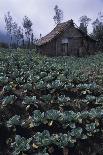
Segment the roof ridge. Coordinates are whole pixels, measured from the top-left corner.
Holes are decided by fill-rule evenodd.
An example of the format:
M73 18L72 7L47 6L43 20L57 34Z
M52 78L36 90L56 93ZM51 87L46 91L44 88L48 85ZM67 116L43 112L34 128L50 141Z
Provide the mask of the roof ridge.
M57 24L52 31L40 39L38 40L37 45L39 45L39 46L44 44L50 41L54 38L64 30L65 30L66 27L72 23L73 23L73 20L68 20L68 21L61 23Z
M52 31L40 39L38 40L37 45L39 46L43 45L47 43L59 35L64 31L65 31L65 30L67 27L68 26L74 25L72 26L77 25L73 22L72 18L71 20L69 20L65 22L57 24ZM88 37L92 39L87 33L86 37ZM79 27L78 30L80 30ZM83 33L82 30L81 32Z

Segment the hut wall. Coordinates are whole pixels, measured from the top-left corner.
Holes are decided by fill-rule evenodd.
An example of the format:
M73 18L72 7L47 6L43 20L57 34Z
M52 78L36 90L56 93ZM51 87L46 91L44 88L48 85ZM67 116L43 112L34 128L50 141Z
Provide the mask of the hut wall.
M93 51L95 43L92 41L88 39L87 39L84 37L83 36L75 27L72 27L70 28L63 33L62 35L57 38L56 45L56 52L58 56L61 55L72 55L79 56L83 56L90 53L90 55ZM65 37L66 38L68 39L68 43L64 45L63 46L62 41Z
M56 47L56 43L54 39L53 41L50 42L41 46L40 46L38 50L40 54L49 56L53 57L51 56L56 56L56 49L55 51Z
M89 39L84 36L83 35L79 30L72 26L71 28L67 28L69 29L67 30L62 34L60 35L55 39L54 39L51 41L39 47L39 50L41 54L49 56L62 56L67 55L67 56L71 55L80 56L84 56L88 54L93 54L94 52L95 46L95 42L94 42L90 39Z
M96 51L96 43L92 41L89 41L89 52L88 50L89 54L94 54Z

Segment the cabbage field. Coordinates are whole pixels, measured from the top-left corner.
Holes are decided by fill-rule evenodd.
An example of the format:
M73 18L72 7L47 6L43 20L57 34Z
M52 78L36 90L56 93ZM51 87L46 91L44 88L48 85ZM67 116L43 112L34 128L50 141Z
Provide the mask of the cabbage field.
M1 49L0 52L0 155L92 155L93 153L102 152L103 148L103 54L101 53L96 54L96 55L83 58L69 57L64 57L50 58L41 56L37 54L33 51L21 50L7 50Z

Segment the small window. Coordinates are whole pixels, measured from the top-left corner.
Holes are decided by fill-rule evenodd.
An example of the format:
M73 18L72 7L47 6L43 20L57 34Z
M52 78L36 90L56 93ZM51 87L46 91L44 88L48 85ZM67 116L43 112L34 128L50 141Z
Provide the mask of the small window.
M63 38L62 40L62 44L67 44L68 42L68 38Z

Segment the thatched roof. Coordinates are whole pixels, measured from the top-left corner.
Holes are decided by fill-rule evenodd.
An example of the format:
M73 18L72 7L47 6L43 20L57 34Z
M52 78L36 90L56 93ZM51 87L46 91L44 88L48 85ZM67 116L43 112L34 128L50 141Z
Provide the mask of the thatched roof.
M90 36L86 34L82 31L76 26L76 24L74 24L72 19L70 20L69 21L58 24L57 25L51 32L37 41L37 45L40 46L45 44L49 42L53 39L55 38L63 32L68 28L75 25L76 27L76 30L77 28L80 32L81 31L81 32L84 36L85 37L89 37L89 39L93 40Z

